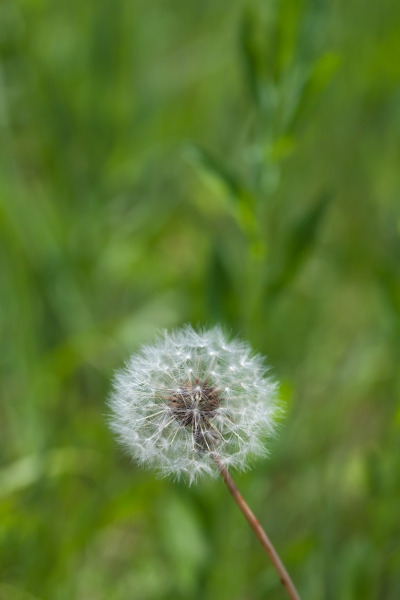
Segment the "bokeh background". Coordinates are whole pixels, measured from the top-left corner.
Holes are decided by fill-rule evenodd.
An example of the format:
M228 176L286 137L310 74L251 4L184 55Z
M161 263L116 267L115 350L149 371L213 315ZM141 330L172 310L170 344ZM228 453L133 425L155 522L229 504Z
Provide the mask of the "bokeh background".
M221 0L2 0L0 7L0 371L0 600L153 600L164 599L249 600L285 598L280 582L221 481L205 481L190 488L136 468L116 445L105 423L112 373L142 343L151 341L158 330L188 323L201 326L221 323L269 357L286 410L279 437L270 443L270 458L236 480L281 554L304 599L400 599L400 145L400 10L396 0L225 1Z

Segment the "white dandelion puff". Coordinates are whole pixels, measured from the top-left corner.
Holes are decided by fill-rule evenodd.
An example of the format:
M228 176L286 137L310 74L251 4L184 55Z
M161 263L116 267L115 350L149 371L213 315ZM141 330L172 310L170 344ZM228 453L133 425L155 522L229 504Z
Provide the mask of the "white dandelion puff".
M216 475L220 473L235 501L254 531L275 568L290 600L300 600L297 590L269 538L238 490L229 472L229 468L246 469L252 457L266 455L265 438L274 433L278 409L276 398L276 384L267 374L267 369L262 357L252 351L248 344L237 340L227 341L219 327L198 332L188 326L182 329L163 333L154 345L145 345L129 359L125 367L116 374L110 404L113 414L109 423L120 441L138 462L156 468L161 474L187 478L191 483L204 474Z
M242 470L248 467L253 458L267 454L265 439L274 433L279 409L276 399L276 383L267 374L267 369L262 357L252 351L248 344L238 340L228 341L219 327L208 330L195 331L191 326L169 332L164 332L153 345L145 345L129 359L124 369L116 373L114 381L114 390L110 399L112 414L110 425L118 439L136 461L158 470L160 474L187 478L191 484L203 474L215 476L219 473L216 457L219 465Z

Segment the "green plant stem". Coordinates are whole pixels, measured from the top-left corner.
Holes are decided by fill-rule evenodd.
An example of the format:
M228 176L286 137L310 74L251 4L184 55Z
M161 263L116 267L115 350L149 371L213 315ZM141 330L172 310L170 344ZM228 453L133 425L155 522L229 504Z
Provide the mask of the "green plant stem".
M249 507L240 493L227 469L223 466L218 457L214 455L214 459L223 478L229 490L235 501L256 535L270 559L279 576L281 582L291 600L301 600L299 595L286 569L270 540L259 522Z

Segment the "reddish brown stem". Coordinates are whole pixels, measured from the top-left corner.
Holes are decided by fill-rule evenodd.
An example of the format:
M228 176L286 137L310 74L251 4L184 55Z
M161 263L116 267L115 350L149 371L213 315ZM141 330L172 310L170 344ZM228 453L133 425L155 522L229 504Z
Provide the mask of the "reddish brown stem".
M236 486L231 476L227 470L221 463L217 456L213 457L223 478L229 490L238 506L245 517L264 548L279 576L281 582L291 600L301 600L299 595L288 573L275 549L261 525L243 498Z

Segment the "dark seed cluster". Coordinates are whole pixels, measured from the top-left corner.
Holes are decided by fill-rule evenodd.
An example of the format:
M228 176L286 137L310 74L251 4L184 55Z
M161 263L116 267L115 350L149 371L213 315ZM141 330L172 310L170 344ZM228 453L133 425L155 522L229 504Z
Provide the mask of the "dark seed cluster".
M216 414L217 410L221 404L221 398L219 390L208 383L197 379L192 383L182 386L169 396L168 403L173 417L178 421L180 425L186 427L191 430L195 444L198 450L203 450L210 449L217 444L219 436L219 432L212 424L211 420Z

